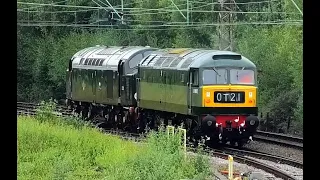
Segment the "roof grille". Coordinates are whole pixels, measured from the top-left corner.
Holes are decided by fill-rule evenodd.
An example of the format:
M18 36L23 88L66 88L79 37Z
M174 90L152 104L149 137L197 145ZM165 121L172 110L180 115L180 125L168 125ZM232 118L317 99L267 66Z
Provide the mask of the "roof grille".
M212 57L214 61L215 60L226 60L224 59L233 60L241 60L242 56L241 58L241 55L227 55L221 54L223 55L215 55Z

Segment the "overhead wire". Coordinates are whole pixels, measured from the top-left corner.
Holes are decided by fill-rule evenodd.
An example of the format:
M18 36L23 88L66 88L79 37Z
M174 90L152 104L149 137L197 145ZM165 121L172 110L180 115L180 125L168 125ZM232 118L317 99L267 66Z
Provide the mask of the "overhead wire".
M228 5L231 4L245 5L248 4L256 4L267 3L279 1L280 0L264 0L266 1L262 1L246 2L239 2L231 3L227 2L223 3ZM212 5L217 4L217 5L222 3L216 2L210 3L206 2L196 1L192 1L193 3L204 4Z
M63 11L29 11L31 10L25 11L25 9L17 9L18 12L37 13L72 13L92 11L103 9L104 7L85 6L69 5L52 4L37 3L21 2L17 2L18 4L31 5L45 6L58 7L73 8L77 8L77 10ZM158 14L163 13L181 12L185 12L188 10L184 9L178 10L174 9L170 9L170 6L158 9L139 8L135 8L127 7L122 9L126 9L124 16L133 16ZM124 18L123 22L137 22L160 23L164 24L144 25L129 25L132 26L138 26L141 28L150 28L169 27L186 26L186 22L172 22L153 20L149 21L147 20L125 19ZM52 24L53 23L47 24L38 24L28 19L28 24L25 20L21 21L22 20L18 21L17 25L22 26L55 26L88 27L92 27L96 26L103 27L109 27L102 24L90 26L93 24L79 24L79 21L76 21L75 24L66 24L62 23ZM290 21L286 20L285 23L280 21L274 22L269 21L265 22L242 22L226 24L224 25L234 25L253 24L288 24L301 25L303 20L296 20ZM217 11L193 10L198 6L194 6L192 12L193 13L199 12L202 13L231 13L238 14L236 13L247 14L268 14L271 12L259 11L254 11L250 12L246 11ZM193 25L200 27L213 26L217 26L222 24L208 24L201 22L191 22L194 24L187 27L192 29ZM274 12L271 14L299 14L297 13ZM106 20L99 19L95 21L90 23L96 23L108 21ZM259 3L263 3L268 1L261 1ZM135 3L136 2L128 3L126 5ZM280 1L278 0L269 0L272 1ZM181 6L186 4L178 4ZM218 3L210 3L213 4L220 4ZM64 0L59 2L65 2ZM144 1L138 1L142 3ZM201 1L196 3L202 3ZM112 24L111 27L115 27ZM249 4L247 3L241 3L244 4ZM50 22L49 20L45 22ZM83 22L88 22L87 20ZM115 5L115 7L119 5ZM156 12L149 12L154 11Z
M90 6L86 6L70 5L66 5L54 4L38 3L22 2L18 2L20 1L16 2L19 4L26 5L32 5L45 6L58 7L75 8L93 9L102 9L106 7ZM129 8L125 7L122 9L127 10L143 10L147 11L160 10L166 10L166 9L171 7L173 5L170 5L170 6L162 8L155 9L143 8ZM122 8L120 7L116 8L115 9L119 10ZM180 3L179 5L181 5Z
M271 12L263 11L240 11L242 12L236 11L230 11L216 10L208 11L210 10L204 11L206 10L202 10L200 11L191 11L194 13L223 13L242 14L268 14ZM19 9L17 9L17 11L22 12L34 13L38 12L45 13L68 13L68 12L72 13L76 12L80 12L84 11L84 12L92 10L97 10L97 9L79 10L75 11L69 10L71 11L27 11ZM131 13L128 15L141 15L152 14L167 13L178 12L178 10L167 10L169 11L162 12L144 13L134 13L137 11L127 11ZM298 15L301 13L284 12L280 12L274 11L271 13L276 14L294 14ZM186 13L186 10L180 10L184 12L185 11ZM104 9L102 8L98 8L102 10ZM157 9L152 9L155 10Z
M49 4L35 3L21 2L17 2L18 4L33 5L49 6L56 7L79 8L96 9L102 9L105 7L89 6L83 6L71 5L67 5ZM131 8L125 7L122 9L132 11L159 11L172 12L176 12L180 10L173 9L159 8L137 8L129 7ZM196 12L203 13L208 12L212 12L208 10L196 10L192 12ZM186 8L179 11L181 11L186 12L187 10ZM116 8L114 9L120 10L121 8Z
M51 3L51 5L57 4L65 2L69 1L68 0L64 0L62 1ZM40 6L36 6L25 8L23 9L29 9L32 8L30 9L41 7L41 4Z
M291 24L302 25L302 20L292 20L290 21L271 21L267 22L263 21L259 22L245 22L227 23L222 24L232 26L237 25L263 25L282 24ZM195 27L214 26L220 26L221 24L219 23L205 23L207 24L202 23L204 24L186 25L172 24L152 25L130 25L130 27L140 27L144 28L145 27L149 28L168 27L181 27L186 28ZM64 23L58 24L37 24L29 23L29 25L27 24L19 23L18 21L18 25L24 26L24 25L28 26L32 24L32 26L37 26L35 25L44 26L71 26L75 27L86 26L88 27L93 26L97 26L99 25L89 24L62 24ZM100 25L98 26L105 27L113 27L116 25Z

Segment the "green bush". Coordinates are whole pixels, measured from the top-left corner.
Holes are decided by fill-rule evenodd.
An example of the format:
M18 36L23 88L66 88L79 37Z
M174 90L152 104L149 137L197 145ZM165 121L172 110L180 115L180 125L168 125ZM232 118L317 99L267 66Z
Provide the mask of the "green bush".
M22 116L18 118L18 179L78 179L106 179L110 180L123 179L176 179L193 178L202 179L210 175L208 163L204 158L200 156L195 158L189 157L186 159L179 143L178 137L169 138L164 132L150 134L145 145L122 140L116 136L103 134L98 130L85 125L79 128L79 126L56 117L44 121L38 118Z
M272 127L268 127L268 129L277 129L286 127L286 123L289 117L292 121L293 129L302 129L302 114L303 110L302 97L302 91L303 87L302 74L302 30L300 27L282 26L277 27L267 28L264 27L256 28L243 28L242 36L237 40L239 52L253 61L262 72L258 74L258 103L259 109L265 116L268 112L272 120ZM300 127L296 127L297 124Z

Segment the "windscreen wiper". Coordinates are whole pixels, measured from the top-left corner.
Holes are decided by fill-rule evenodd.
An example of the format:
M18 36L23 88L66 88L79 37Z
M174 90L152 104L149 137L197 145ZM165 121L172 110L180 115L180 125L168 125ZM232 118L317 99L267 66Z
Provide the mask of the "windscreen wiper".
M221 76L217 71L214 66L213 68L212 66L212 68L216 73L217 75L221 77Z

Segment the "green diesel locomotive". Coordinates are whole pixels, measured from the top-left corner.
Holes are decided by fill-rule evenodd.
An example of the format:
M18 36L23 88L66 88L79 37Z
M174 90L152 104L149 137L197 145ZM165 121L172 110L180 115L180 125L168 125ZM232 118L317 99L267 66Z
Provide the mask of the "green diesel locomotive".
M146 129L157 129L160 124L182 126L187 129L188 136L197 138L206 137L213 142L237 142L239 146L251 139L259 123L256 98L257 94L257 73L256 66L251 61L239 54L233 52L204 49L183 48L159 49L148 47L135 46L129 47L117 47L97 46L84 49L75 54L70 61L67 76L67 104L83 117L100 121L100 125L104 127L123 128L133 131L141 131Z

